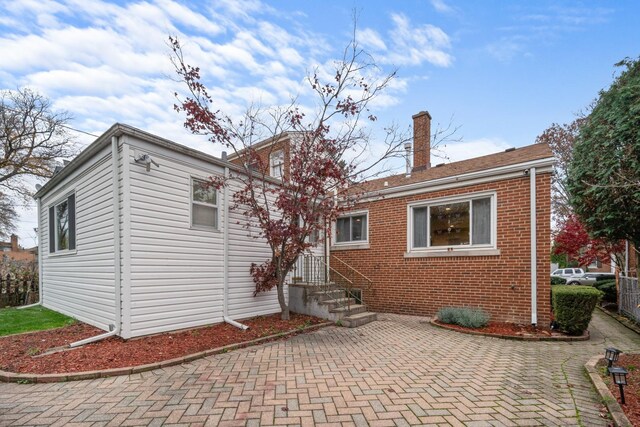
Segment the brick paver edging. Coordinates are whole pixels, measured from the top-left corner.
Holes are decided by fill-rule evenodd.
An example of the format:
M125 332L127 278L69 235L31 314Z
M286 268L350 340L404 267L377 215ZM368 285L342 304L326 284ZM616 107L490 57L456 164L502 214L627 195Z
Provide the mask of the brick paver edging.
M430 324L437 327L448 330L466 334L483 336L513 340L530 341L559 341L563 342L582 341L586 341L590 339L590 335L588 331L585 331L584 335L578 336L517 336L469 330L464 330L452 327L439 323L431 319Z
M114 368L110 369L72 373L38 374L29 374L8 372L0 370L0 382L37 383L44 383L74 381L109 377L113 376L128 375L181 364L193 361L201 358L234 350L258 344L280 338L308 332L317 329L336 324L333 322L326 322L309 326L303 329L295 329L244 342L231 344L168 360L142 365L131 367Z
M596 306L599 310L608 316L612 318L627 328L639 334L640 334L640 327L632 320L621 314L613 313L599 306Z
M627 418L617 400L613 395L602 379L596 367L597 363L603 358L600 356L594 356L585 364L585 368L592 383L602 398L603 402L607 407L611 415L616 426L621 427L631 427L632 425L628 418Z

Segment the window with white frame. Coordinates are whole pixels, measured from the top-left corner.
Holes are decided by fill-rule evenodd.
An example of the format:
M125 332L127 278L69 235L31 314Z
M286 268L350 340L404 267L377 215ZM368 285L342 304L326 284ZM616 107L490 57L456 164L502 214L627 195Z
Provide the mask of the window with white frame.
M191 209L191 225L195 227L205 227L215 229L218 227L218 215L217 192L214 186L204 180L193 178L192 181L191 200L192 204Z
M350 243L367 242L368 236L368 214L366 213L355 213L339 217L336 221L335 238L336 243Z
M280 179L283 177L284 161L284 154L283 150L279 150L270 154L270 176Z
M70 251L76 250L76 239L75 194L73 194L49 207L49 252L52 253Z
M410 248L414 250L437 249L452 247L485 248L495 247L495 222L494 195L481 195L474 197L451 199L444 201L410 205L410 219L411 237Z

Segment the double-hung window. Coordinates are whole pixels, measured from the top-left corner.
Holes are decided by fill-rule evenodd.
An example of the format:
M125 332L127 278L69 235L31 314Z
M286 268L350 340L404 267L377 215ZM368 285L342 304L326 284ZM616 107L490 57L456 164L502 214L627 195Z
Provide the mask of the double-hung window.
M202 227L214 229L218 229L218 214L217 191L214 186L204 180L193 178L191 188L191 225L194 227Z
M76 229L75 206L75 194L73 194L49 207L49 253L62 253L76 250Z
M283 175L284 163L284 150L279 150L270 154L270 176L278 179L282 179Z
M410 222L409 251L434 250L495 248L496 233L495 208L495 194L483 194L478 196L473 195L462 198L455 198L438 201L413 204L409 206Z
M355 213L339 217L336 222L335 235L335 240L337 244L343 243L366 243L368 238L368 217L367 213Z

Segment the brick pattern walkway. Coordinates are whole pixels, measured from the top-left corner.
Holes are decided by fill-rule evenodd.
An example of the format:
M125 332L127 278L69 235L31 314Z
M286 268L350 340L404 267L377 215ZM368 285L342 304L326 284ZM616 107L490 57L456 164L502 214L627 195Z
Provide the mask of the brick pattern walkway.
M605 346L614 345L624 350L640 350L640 337L597 312L591 327L592 340L586 342L560 343L510 341L465 335L432 327L416 317L380 314L378 321L356 329L331 327L287 340L210 357L184 365L129 376L68 383L26 385L0 384L0 425L130 426L181 425L323 425L366 426L436 425L473 426L498 425L607 425L599 415L599 401L581 368L590 355L602 353Z

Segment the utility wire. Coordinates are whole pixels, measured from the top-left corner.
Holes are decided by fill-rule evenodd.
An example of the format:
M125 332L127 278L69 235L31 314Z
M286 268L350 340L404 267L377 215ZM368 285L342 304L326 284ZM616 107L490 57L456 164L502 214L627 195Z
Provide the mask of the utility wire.
M58 126L77 132L91 136L96 138L99 136L89 132L77 129L67 125L59 123ZM11 108L3 105L2 108L11 111L15 113L20 113L20 111ZM36 119L44 121L46 121L46 119L41 117L37 117Z

